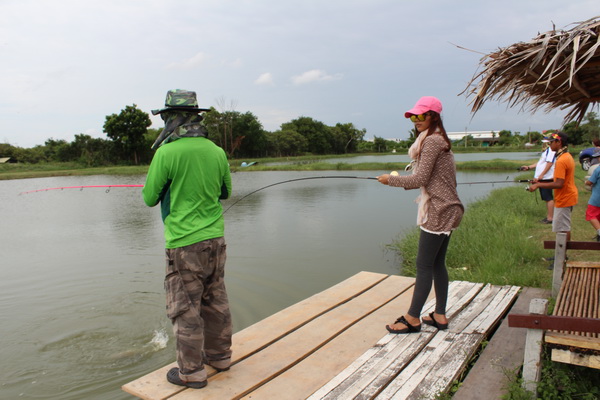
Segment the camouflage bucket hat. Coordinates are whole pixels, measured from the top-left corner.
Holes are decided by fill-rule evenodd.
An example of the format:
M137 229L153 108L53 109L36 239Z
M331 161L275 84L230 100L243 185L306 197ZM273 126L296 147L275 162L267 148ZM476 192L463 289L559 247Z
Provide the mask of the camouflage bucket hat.
M198 104L196 96L196 92L178 89L173 90L168 90L165 102L165 108L151 111L153 115L156 115L168 111L174 110L194 112L210 111L210 109L198 108Z

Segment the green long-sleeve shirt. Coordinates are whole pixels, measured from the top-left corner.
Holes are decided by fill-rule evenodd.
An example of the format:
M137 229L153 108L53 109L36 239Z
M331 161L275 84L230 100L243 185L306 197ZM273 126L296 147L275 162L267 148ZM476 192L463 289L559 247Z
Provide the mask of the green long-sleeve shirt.
M206 240L224 236L224 223L222 207L219 200L228 198L231 194L231 175L225 152L211 141L203 137L190 137L179 139L161 146L155 154L150 166L145 184L142 191L144 202L151 207L161 203L162 218L164 223L165 247L170 248L182 247Z

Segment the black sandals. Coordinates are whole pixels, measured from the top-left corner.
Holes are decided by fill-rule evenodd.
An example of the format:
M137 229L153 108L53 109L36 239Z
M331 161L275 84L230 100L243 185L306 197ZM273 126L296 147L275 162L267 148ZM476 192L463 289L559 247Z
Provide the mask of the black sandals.
M412 325L406 320L404 316L400 316L394 323L394 324L399 323L406 325L406 328L400 329L393 329L390 325L386 325L386 328L390 333L397 334L416 333L421 331L421 325Z

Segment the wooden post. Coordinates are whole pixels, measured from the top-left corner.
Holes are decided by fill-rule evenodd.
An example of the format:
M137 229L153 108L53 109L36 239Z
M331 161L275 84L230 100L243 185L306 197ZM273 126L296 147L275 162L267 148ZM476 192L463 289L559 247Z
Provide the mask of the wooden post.
M523 371L523 388L534 393L535 394L537 390L537 383L540 379L541 367L541 354L544 331L540 329L527 329L524 358ZM539 314L546 315L548 304L548 300L544 299L531 299L529 310L530 314Z
M562 283L563 270L565 263L566 258L567 240L567 234L559 231L556 235L555 257L554 260L553 279L552 296L556 298L560 290L560 287Z

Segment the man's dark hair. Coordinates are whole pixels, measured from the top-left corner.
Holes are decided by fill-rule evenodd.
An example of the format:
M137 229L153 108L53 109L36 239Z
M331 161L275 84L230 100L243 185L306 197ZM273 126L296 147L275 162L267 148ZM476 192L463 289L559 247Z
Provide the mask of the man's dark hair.
M568 136L564 133L559 131L555 133L560 137L561 143L563 147L568 145Z

